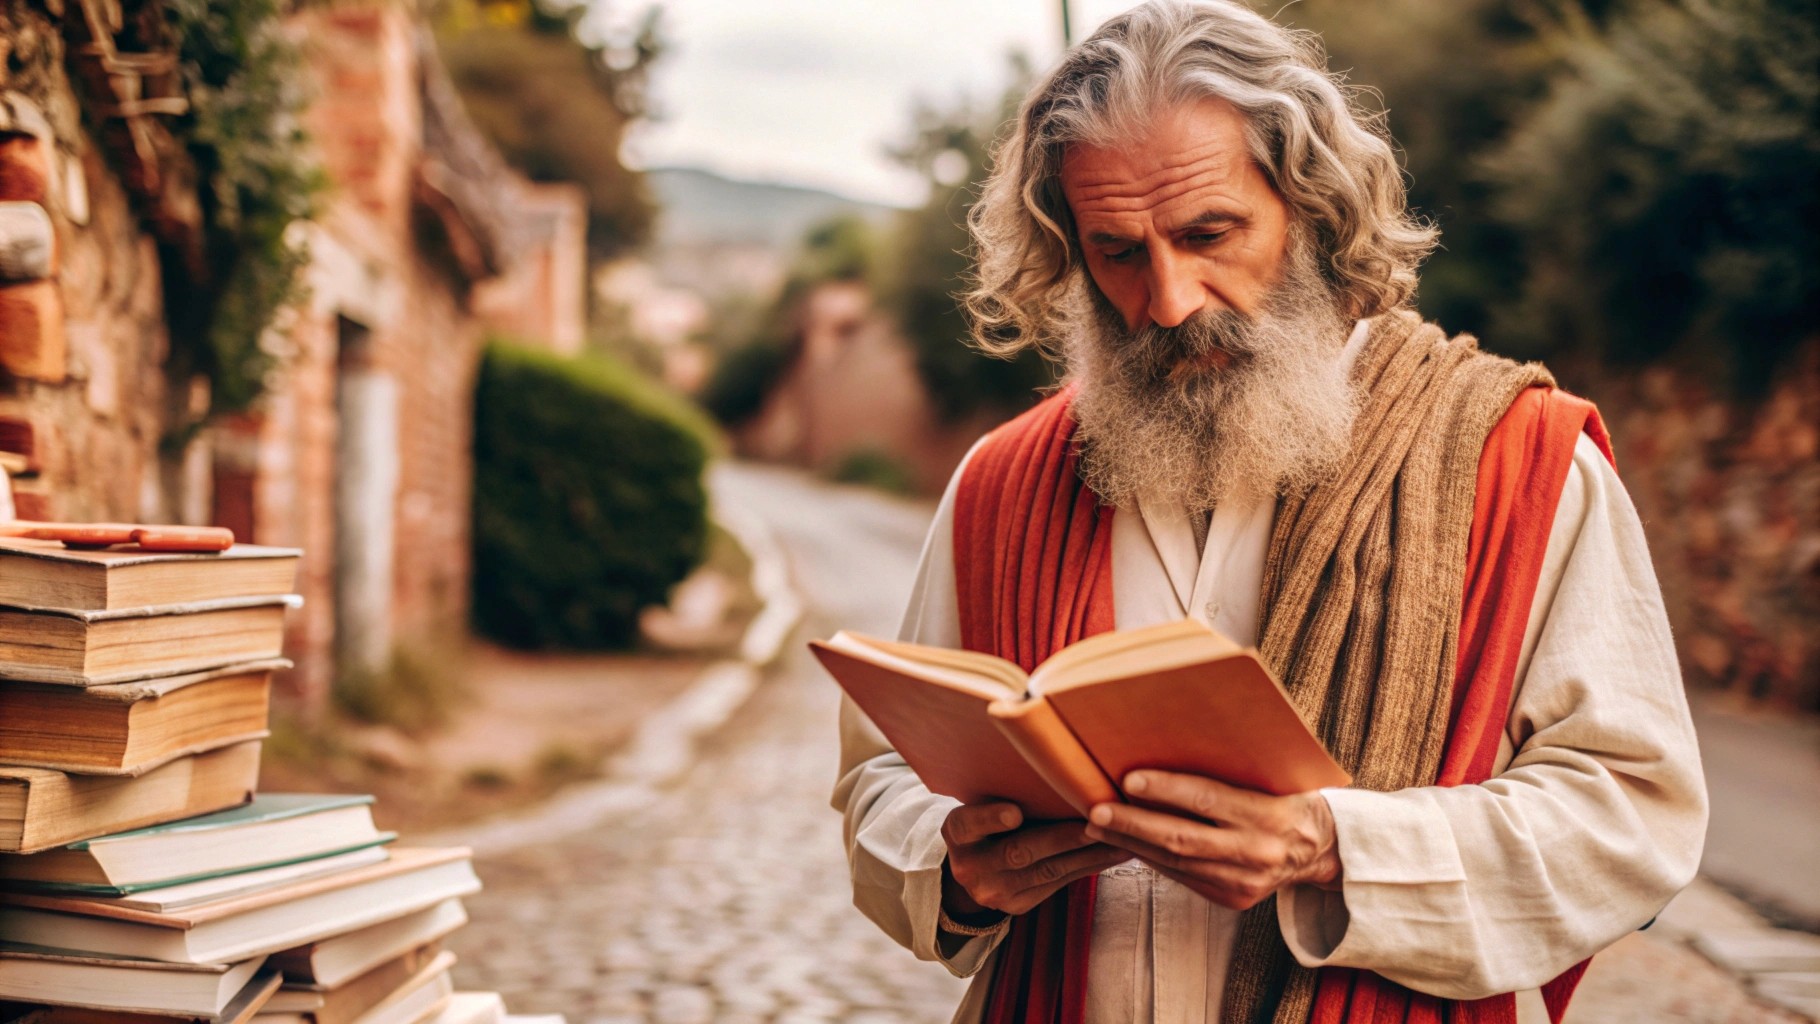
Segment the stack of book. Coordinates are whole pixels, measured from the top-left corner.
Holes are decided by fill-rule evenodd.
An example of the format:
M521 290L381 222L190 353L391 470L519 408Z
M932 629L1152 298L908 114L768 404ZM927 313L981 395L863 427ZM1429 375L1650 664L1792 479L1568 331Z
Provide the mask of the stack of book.
M225 1024L497 1024L509 1020L496 993L456 993L442 939L467 921L461 898L479 890L466 849L393 849L394 835L375 828L370 797L256 793L261 740L266 737L273 671L282 668L283 614L290 607L300 551L240 544L216 555L149 552L131 546L75 551L54 543L0 537L0 1020L14 1024L167 1024L174 1018Z

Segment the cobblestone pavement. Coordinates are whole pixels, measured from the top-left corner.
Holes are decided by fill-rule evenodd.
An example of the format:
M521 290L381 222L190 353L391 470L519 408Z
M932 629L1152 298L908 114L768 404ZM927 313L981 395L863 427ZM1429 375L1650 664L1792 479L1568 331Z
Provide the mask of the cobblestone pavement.
M852 909L836 814L826 804L836 765L836 691L799 644L730 726L708 745L699 764L665 799L586 834L478 861L485 891L468 901L472 923L451 942L460 958L456 979L463 987L498 989L514 1013L563 1012L573 1024L844 1021L873 1024L947 1021L963 985L938 965L918 962ZM735 481L721 495L770 506L754 510L777 529L799 583L815 604L801 636L825 635L838 627L890 633L909 587L928 509L845 489L816 489L810 505L806 483L749 494Z
M826 803L835 767L835 691L799 644L791 643L790 654L672 791L608 824L477 860L486 891L468 901L473 923L454 938L461 987L498 989L515 1013L562 1012L572 1024L846 1021L873 1024L947 1021L962 983L897 947L851 907L837 819ZM768 470L739 467L716 472L716 496L771 524L789 554L795 579L812 606L799 639L848 628L891 633L908 589L929 509ZM1761 919L1702 882L1669 907L1657 928L1632 935L1595 959L1567 1024L1645 1021L1667 1024L1765 1024L1799 1020L1753 1000L1740 983L1689 947L1701 934L1755 932Z

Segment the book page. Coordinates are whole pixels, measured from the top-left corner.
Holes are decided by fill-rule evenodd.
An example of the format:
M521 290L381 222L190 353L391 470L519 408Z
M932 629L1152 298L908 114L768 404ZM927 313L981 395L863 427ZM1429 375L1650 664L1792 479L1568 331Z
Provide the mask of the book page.
M1057 653L1032 672L1028 689L1033 693L1053 693L1076 687L1213 660L1242 653L1243 649L1203 624L1187 619L1140 629L1103 634L1080 641Z
M842 630L825 642L828 647L890 667L902 673L944 685L962 688L990 699L1024 695L1028 679L1019 667L1006 660L982 653L879 639Z

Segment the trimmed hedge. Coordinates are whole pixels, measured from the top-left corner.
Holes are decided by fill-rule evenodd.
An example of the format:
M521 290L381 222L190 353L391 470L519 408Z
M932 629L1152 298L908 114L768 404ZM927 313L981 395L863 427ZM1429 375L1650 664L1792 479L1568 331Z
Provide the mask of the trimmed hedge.
M714 430L696 410L628 369L601 357L568 358L496 341L484 353L476 389L473 602L474 622L482 634L516 647L594 649L626 647L634 638L638 611L665 600L670 589L698 564L705 552L708 513L703 474Z

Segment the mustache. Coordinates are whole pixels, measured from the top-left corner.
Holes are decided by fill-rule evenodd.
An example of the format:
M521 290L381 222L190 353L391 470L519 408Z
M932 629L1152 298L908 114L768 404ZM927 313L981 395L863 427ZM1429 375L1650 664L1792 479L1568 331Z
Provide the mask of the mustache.
M1115 342L1118 355L1109 368L1132 384L1180 384L1209 371L1226 374L1253 361L1260 351L1258 324L1254 318L1232 309L1202 309L1172 328L1151 324L1133 331L1126 327L1122 317L1096 289L1093 294L1102 337Z

